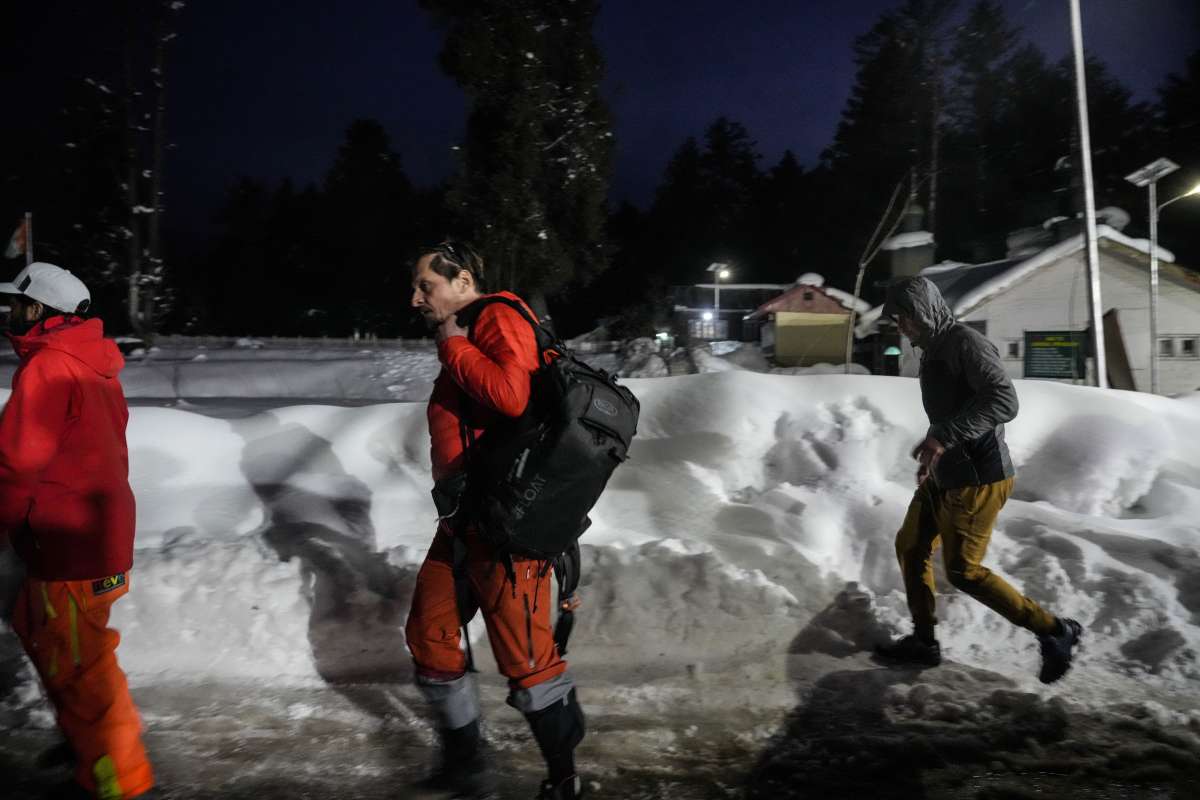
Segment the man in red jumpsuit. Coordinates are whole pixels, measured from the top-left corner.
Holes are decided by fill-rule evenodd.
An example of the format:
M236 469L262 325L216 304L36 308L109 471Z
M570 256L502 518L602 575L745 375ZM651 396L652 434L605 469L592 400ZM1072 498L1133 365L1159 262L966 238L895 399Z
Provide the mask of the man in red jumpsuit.
M141 722L115 655L120 637L108 624L111 605L128 591L135 523L134 498L128 482L128 459L125 432L129 413L117 375L125 363L115 343L104 337L102 321L83 317L91 301L87 287L67 270L41 262L28 265L13 282L0 285L10 307L10 339L20 359L9 399L0 416L0 536L7 535L27 571L13 610L12 625L40 676L77 765L74 780L59 795L116 800L141 796L153 787L152 771L141 739Z
M425 784L467 798L495 797L496 778L481 742L477 693L460 642L460 607L456 599L455 550L458 546L470 596L467 618L476 606L482 613L495 659L510 688L508 703L525 714L549 769L539 797L549 800L571 800L583 796L574 763L574 749L584 736L584 719L567 666L555 647L551 618L550 563L529 559L497 557L472 520L458 514L442 520L418 576L405 636L416 667L417 684L436 710L442 750L441 766ZM468 444L502 419L520 417L530 400L531 374L538 369L539 353L533 329L514 308L496 302L483 308L469 331L458 324L455 315L483 296L483 261L471 248L460 242L445 242L422 251L414 265L412 303L435 329L441 368L427 409L435 493L453 497L464 471Z

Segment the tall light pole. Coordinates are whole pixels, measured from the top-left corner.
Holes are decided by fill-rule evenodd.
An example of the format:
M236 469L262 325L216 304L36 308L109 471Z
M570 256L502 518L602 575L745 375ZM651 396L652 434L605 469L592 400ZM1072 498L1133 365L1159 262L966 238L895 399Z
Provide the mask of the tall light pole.
M1096 385L1100 388L1108 388L1106 356L1105 349L1095 205L1085 73L1085 62L1082 38L1082 27L1079 0L1069 0L1074 57L1080 151L1085 205L1084 209L1089 279L1089 291L1096 377Z
M1179 165L1165 158L1160 158L1124 178L1138 187L1149 186L1149 219L1151 243L1150 248L1150 273L1149 277L1150 297L1150 356L1151 392L1155 394L1159 393L1158 346L1158 261L1157 228L1159 208L1157 204L1157 180L1179 169Z
M729 264L721 262L712 262L706 270L714 273L714 308L715 312L714 333L715 334L720 321L720 280L730 278Z

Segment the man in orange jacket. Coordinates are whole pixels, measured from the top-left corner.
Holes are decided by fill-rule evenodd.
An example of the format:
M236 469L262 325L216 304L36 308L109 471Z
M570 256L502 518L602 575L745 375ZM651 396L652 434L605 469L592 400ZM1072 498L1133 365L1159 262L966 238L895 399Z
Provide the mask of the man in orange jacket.
M540 796L546 800L574 800L582 795L574 763L574 750L584 735L584 719L567 666L555 647L551 620L550 563L496 555L466 511L452 512L462 486L469 444L502 420L521 416L530 400L531 374L539 368L539 351L533 330L515 309L499 302L486 305L468 330L460 326L455 316L483 297L483 261L469 246L450 240L421 251L414 265L412 303L435 329L441 369L427 409L436 497L443 498L442 519L418 576L406 630L407 643L415 663L418 687L436 709L442 750L441 766L424 784L464 798L494 798L497 780L481 743L478 700L461 644L460 625L481 610L495 659L510 688L508 703L525 715L549 768ZM456 566L469 589L469 597L456 598Z
M59 796L95 797L110 800L139 797L155 783L141 738L141 723L115 654L120 635L107 626L111 605L128 591L135 523L134 498L128 482L128 458L125 431L129 413L117 375L125 363L115 343L104 337L102 321L83 317L91 301L87 287L67 270L42 262L29 265L11 282L0 285L11 309L9 337L20 359L9 399L0 417L0 536L7 535L27 571L13 610L12 626L40 676L77 765L74 779Z

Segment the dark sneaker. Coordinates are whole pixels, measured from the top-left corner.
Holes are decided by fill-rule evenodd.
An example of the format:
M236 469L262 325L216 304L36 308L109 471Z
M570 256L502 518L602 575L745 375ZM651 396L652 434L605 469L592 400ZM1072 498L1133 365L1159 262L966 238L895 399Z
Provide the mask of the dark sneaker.
M940 644L935 640L926 642L911 634L905 636L894 642L886 645L878 645L875 649L876 655L883 660L899 664L909 664L930 667L935 667L941 664Z
M1039 680L1047 685L1060 679L1071 667L1074 648L1082 637L1082 625L1073 619L1060 619L1058 632L1038 637L1042 661Z
M578 775L573 775L563 781L556 786L548 780L542 783L537 800L577 800L584 797L584 793L582 783Z

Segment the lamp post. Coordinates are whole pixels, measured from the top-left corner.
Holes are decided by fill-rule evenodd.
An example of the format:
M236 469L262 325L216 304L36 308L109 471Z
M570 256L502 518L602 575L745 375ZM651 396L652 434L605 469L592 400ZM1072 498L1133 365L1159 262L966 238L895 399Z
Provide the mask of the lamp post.
M730 277L729 265L722 262L712 262L706 270L714 273L714 309L715 313L714 334L715 336L720 319L720 281Z
M1151 392L1157 394L1159 390L1158 357L1158 215L1165 207L1185 197L1200 193L1200 185L1159 205L1157 201L1157 180L1179 169L1179 165L1165 158L1161 158L1126 176L1126 180L1138 187L1148 186L1148 198L1150 234L1150 349Z
M1076 100L1078 121L1081 174L1084 192L1084 212L1089 280L1089 302L1092 327L1096 386L1100 388L1108 388L1108 383L1100 273L1090 135L1081 16L1079 0L1069 0L1075 72Z

